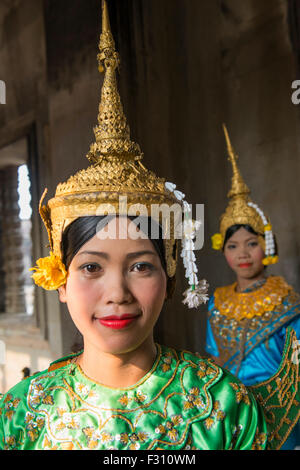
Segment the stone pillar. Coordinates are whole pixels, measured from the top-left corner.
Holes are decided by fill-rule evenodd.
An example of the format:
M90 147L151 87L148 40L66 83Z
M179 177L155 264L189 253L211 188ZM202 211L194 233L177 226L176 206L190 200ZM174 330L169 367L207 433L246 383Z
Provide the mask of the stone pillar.
M5 312L5 284L4 280L5 278L5 274L3 266L3 256L4 248L3 243L2 236L3 229L2 231L3 221L3 198L4 176L4 172L0 170L0 314Z
M32 253L32 220L21 220L22 238L23 238L22 243L23 262L24 270L24 275L23 279L24 283L24 290L26 310L26 314L32 314L34 310L34 284L31 278L32 272L30 272L30 268L33 266Z
M5 179L3 187L3 209L2 240L4 249L3 252L3 266L5 274L5 313L24 313L26 310L24 290L24 272L22 246L22 239L21 222L19 217L18 194L18 166L11 166L4 169L4 175Z

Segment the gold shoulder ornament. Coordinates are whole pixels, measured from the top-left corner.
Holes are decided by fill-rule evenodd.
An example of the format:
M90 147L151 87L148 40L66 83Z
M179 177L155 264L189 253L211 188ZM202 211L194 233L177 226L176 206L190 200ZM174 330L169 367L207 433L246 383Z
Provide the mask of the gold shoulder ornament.
M237 284L236 282L229 286L217 288L214 294L215 307L221 314L230 319L234 319L238 321L245 319L251 319L258 316L262 316L268 312L273 312L282 302L285 297L290 293L292 289L281 276L269 276L265 284L261 287L253 291L247 293L243 292L237 292L236 289Z

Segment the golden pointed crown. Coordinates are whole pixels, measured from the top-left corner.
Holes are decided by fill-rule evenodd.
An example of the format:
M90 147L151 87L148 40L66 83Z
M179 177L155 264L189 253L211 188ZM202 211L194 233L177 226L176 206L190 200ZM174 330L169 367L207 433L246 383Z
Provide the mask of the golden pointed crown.
M224 241L227 229L236 224L245 224L249 225L259 234L264 234L264 228L265 226L261 217L255 208L254 208L248 204L252 202L250 198L250 191L243 179L237 164L238 156L235 152L231 143L226 126L223 124L224 133L227 145L228 158L231 163L233 173L231 183L231 188L227 196L229 199L229 203L225 211L220 220L220 232Z
M100 72L104 72L104 78L102 87L98 118L98 124L94 129L95 141L91 146L87 157L91 164L88 168L80 171L63 183L58 184L54 198L50 199L47 205L42 205L46 190L43 195L40 204L40 213L48 232L51 251L56 257L61 258L61 241L63 232L69 224L79 217L86 216L127 213L132 205L141 204L149 209L154 204L166 204L170 206L178 202L174 194L165 187L165 180L156 176L153 172L145 168L141 162L143 156L139 146L130 139L130 132L123 109L117 85L116 72L120 62L119 56L115 49L115 44L111 30L106 0L102 0L102 31L99 44L98 64ZM165 240L166 250L167 271L170 277L174 276L176 268L176 262L172 256L174 240ZM120 199L123 195L126 204L120 207Z
M229 203L224 213L220 219L220 233L217 233L212 236L212 247L217 250L224 249L224 243L227 230L232 226L237 225L249 225L258 235L258 240L265 254L265 258L261 261L264 265L275 264L278 260L276 253L276 247L271 224L260 208L250 199L250 191L243 179L238 167L237 162L238 157L233 148L230 140L226 126L223 124L229 160L232 166L233 174L231 182L231 188L228 193Z

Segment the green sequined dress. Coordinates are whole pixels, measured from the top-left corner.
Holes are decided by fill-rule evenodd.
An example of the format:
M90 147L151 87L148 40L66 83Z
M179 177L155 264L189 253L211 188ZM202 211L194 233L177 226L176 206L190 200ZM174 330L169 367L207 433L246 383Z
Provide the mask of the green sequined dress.
M157 345L157 357L151 370L136 385L121 389L110 388L88 378L77 364L72 361L73 356L56 361L45 371L23 380L0 399L0 449L39 450L55 449L60 450L139 450L171 450L266 449L268 429L263 410L252 393L235 377L212 362L186 351L181 351Z

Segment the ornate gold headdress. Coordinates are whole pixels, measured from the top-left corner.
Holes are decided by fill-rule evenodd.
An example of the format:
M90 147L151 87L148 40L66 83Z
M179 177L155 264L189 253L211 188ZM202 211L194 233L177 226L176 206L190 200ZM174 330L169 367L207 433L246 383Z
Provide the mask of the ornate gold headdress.
M130 132L123 109L117 86L116 72L120 61L111 31L106 0L102 0L102 32L100 38L98 60L100 72L104 72L104 77L99 108L98 125L94 130L95 141L91 146L87 157L91 164L87 169L80 171L66 181L57 186L55 197L49 200L46 206L41 205L47 191L45 190L40 203L40 214L47 229L51 251L49 257L38 260L32 276L36 283L49 290L55 290L66 282L67 272L62 262L61 243L63 231L78 217L100 215L117 215L130 214L131 210L136 214L140 206L142 214L146 207L148 214L155 218L152 208L163 204L169 207L180 204L181 215L186 213L187 219L184 223L182 255L191 287L185 293L185 301L190 307L194 307L207 300L206 291L206 281L199 282L196 275L196 268L192 251L197 224L190 219L190 208L184 199L184 194L177 190L174 184L166 182L144 167L141 161L143 156L139 146L130 139ZM169 236L164 239L167 273L170 278L175 276L177 257L173 246L176 244L174 227L169 226ZM162 213L158 210L157 221L161 223Z
M231 144L226 126L223 124L229 158L232 165L233 172L231 188L228 194L229 202L224 214L220 217L220 232L212 236L212 245L214 249L219 250L223 248L226 232L229 227L237 224L246 225L250 225L255 232L262 236L262 242L265 253L263 264L267 265L276 263L278 260L278 256L275 256L275 244L271 225L267 218L259 207L250 200L250 191L244 181L237 165L237 161L238 157L235 152Z

